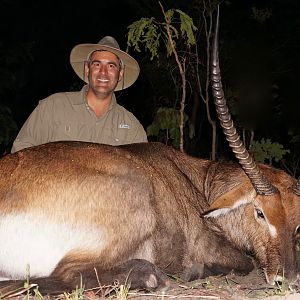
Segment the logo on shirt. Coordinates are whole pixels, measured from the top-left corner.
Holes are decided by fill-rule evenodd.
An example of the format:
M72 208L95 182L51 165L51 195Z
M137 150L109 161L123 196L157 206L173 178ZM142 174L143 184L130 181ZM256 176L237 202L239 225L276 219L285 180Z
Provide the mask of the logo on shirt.
M120 125L119 123L119 128L128 129L130 129L130 126L127 124L121 123Z

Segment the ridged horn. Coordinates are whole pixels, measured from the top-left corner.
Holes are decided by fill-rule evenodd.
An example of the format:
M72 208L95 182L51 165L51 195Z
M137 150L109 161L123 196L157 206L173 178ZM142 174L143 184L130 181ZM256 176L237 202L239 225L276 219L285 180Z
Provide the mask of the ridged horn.
M295 194L299 196L300 196L300 179L297 180L299 181L295 181L297 182L293 185L292 189Z
M278 191L267 179L262 173L258 166L251 155L244 146L240 138L234 125L227 105L222 86L219 62L218 44L219 22L219 7L218 5L215 33L213 44L213 48L211 66L211 73L212 91L218 117L223 131L230 146L241 166L249 178L258 195L272 195Z

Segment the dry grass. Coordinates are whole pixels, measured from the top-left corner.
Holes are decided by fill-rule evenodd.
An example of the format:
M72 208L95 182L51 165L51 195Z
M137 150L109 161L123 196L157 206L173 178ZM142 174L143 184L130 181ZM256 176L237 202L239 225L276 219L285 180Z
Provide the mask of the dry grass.
M86 291L82 285L71 293L64 293L58 296L43 296L38 292L38 287L33 283L25 282L24 287L5 293L1 293L0 299L25 300L30 300L34 299L41 300L79 300L83 299L90 300L110 299L123 300L132 299L147 300L162 299L166 300L173 299L204 299L237 300L248 299L291 300L300 299L300 287L296 286L290 286L285 282L276 286L271 286L265 283L264 277L262 273L258 271L254 271L246 276L237 276L233 274L225 276L216 276L207 278L203 280L199 280L184 284L174 281L174 284L170 290L164 292L148 293L144 291L129 290L129 286L116 284L107 286L100 286Z

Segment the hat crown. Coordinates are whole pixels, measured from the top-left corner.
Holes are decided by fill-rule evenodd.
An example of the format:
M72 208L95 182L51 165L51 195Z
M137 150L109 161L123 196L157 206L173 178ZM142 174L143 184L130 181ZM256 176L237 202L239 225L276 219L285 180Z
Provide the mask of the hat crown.
M120 47L118 43L113 37L109 36L105 36L105 37L101 39L98 43L100 45L107 46L113 48L120 49Z
M96 44L80 44L75 46L72 50L70 54L70 61L71 65L75 72L84 82L88 83L87 74L85 70L85 64L88 59L93 52L98 51L107 51L112 53L116 55L122 62L124 67L123 78L118 83L114 91L122 90L130 86L135 82L138 77L140 70L139 66L136 60L127 53L121 50L119 45L117 41L111 36L105 36Z

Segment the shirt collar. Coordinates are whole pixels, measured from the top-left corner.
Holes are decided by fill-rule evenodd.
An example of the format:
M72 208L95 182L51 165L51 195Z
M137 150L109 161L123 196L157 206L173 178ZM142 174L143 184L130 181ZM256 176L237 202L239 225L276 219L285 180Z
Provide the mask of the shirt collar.
M87 100L86 96L87 90L87 85L84 85L81 90L81 91L77 93L76 97L73 97L72 100L72 104L75 105L87 105ZM112 100L108 109L109 110L110 110L115 106L117 102L116 101L115 93L113 93L112 98Z

